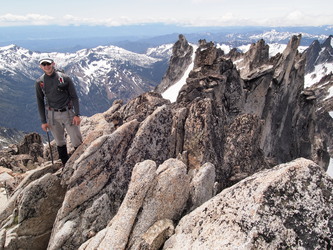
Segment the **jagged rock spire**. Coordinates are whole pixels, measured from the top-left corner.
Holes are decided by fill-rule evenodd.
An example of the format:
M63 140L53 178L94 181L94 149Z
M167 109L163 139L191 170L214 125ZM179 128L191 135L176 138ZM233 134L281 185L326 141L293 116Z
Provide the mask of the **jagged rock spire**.
M168 88L176 82L182 78L188 66L191 64L192 60L193 48L187 41L184 35L180 34L178 41L174 45L172 49L172 55L169 62L169 66L164 76L163 77L161 83L154 89L158 93L162 93Z

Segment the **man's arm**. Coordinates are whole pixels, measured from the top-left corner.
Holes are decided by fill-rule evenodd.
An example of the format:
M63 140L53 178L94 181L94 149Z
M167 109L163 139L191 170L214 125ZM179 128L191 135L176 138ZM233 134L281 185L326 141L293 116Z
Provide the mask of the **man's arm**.
M79 116L80 114L79 99L76 91L75 88L73 81L68 76L68 80L67 78L69 84L68 87L69 95L72 102L74 108L74 112L76 116Z
M47 123L45 111L44 93L43 92L38 81L36 81L35 86L36 92L36 96L38 108L39 113L42 124L43 124Z

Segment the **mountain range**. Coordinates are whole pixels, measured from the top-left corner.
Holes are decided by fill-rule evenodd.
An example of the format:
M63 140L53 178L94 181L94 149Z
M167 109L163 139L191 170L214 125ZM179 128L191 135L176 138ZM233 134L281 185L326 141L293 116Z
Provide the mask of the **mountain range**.
M92 48L102 45L115 45L137 53L144 53L148 48L157 46L168 43L174 43L177 39L178 34L184 34L190 43L196 43L200 39L204 39L218 43L224 43L233 44L234 48L242 44L255 42L259 39L264 37L267 42L282 42L287 43L291 35L302 33L302 37L301 45L309 45L315 38L321 42L327 38L327 36L333 33L333 25L319 26L291 27L238 26L212 27L199 26L195 27L174 25L155 23L153 24L132 25L115 27L99 26L35 26L13 27L0 27L0 46L5 46L12 44L34 51L45 52L75 52L81 49Z
M138 40L136 46L132 46L136 42L128 40L116 43L120 46L110 45L83 49L72 52L38 52L12 44L0 48L0 109L1 115L0 126L27 132L36 131L41 133L35 98L34 82L42 73L38 66L38 60L42 57L49 56L55 59L58 68L62 69L74 80L80 99L82 114L88 116L107 110L115 100L121 99L125 102L142 93L152 90L161 83L163 77L166 72L171 55L173 43L163 43L160 41L171 41L170 36L175 41L178 35L172 34ZM223 33L219 32L211 33L192 33L186 35L186 40L196 42L191 44L195 47L201 37L208 37L212 41L220 40L226 43L216 44L227 53L234 48L242 52L246 52L254 41L264 39L270 45L270 57L283 51L291 35L295 33L296 29L283 30L277 29L271 29L267 31L258 28L256 32L247 30L242 33L239 29L232 33L230 29ZM309 60L306 67L305 86L310 86L332 70L332 37L326 34L332 27L324 27L313 29L324 33L316 33L308 29L297 29L303 33L301 44L298 48L300 52L307 51ZM144 48L144 53L133 52L143 50L142 44L161 44L155 47ZM36 44L44 42L37 39Z

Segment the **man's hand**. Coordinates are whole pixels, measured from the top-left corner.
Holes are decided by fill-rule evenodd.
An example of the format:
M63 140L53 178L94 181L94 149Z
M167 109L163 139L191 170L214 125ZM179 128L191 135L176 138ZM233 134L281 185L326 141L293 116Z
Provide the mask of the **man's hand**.
M81 119L79 116L74 116L73 121L72 120L73 125L78 126L80 125Z
M41 127L44 131L48 132L47 131L49 127L48 123L45 123L41 125Z

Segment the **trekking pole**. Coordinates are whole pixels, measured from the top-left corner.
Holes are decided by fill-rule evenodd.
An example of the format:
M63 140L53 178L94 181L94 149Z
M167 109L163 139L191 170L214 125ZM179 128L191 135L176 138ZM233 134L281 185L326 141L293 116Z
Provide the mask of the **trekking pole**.
M53 155L51 146L50 141L50 139L48 130L48 128L46 132L47 134L48 142L50 150L51 159L52 163L53 166L54 164Z

